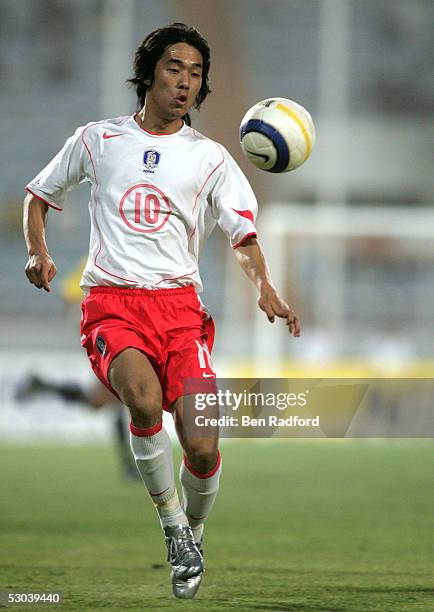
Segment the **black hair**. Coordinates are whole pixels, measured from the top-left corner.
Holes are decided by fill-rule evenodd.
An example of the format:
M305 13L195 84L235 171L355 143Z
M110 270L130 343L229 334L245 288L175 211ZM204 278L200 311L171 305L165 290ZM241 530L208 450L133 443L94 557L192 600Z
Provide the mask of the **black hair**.
M136 50L133 67L134 71L134 76L126 81L135 87L138 101L139 108L143 107L147 92L153 85L155 77L155 67L167 47L176 43L183 42L195 47L201 54L203 62L201 87L195 101L194 108L199 109L202 103L211 91L209 87L208 76L210 65L210 51L208 43L195 27L186 24L177 22L151 32ZM182 119L191 126L191 120L188 113Z

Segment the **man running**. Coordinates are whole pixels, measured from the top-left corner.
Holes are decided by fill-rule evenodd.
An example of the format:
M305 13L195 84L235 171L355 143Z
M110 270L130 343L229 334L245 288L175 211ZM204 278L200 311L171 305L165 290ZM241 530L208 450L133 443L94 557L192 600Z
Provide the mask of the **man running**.
M81 283L86 295L82 305L81 340L96 376L130 409L131 446L139 472L156 507L168 547L173 592L177 597L190 598L196 594L204 571L202 545L204 523L214 503L218 491L221 466L217 432L202 438L188 435L185 415L191 390L186 394L185 380L215 381L215 373L211 359L214 330L213 322L197 295L203 289L197 265L201 248L217 223L227 235L240 265L259 290L258 304L272 323L276 316L284 318L293 337L300 336L299 319L274 289L255 228L257 201L244 175L225 148L191 128L189 110L200 107L210 91L208 84L210 53L207 42L195 28L178 22L150 33L136 51L132 83L136 88L140 109L135 115L104 120L78 128L54 159L28 184L24 210L24 230L29 256L25 274L33 285L48 291L57 269L49 254L44 231L48 207L62 211L67 191L82 182L91 183L90 215L91 219L90 252ZM184 456L180 471L183 498L181 506L176 490L170 438L162 426L162 409L172 412Z

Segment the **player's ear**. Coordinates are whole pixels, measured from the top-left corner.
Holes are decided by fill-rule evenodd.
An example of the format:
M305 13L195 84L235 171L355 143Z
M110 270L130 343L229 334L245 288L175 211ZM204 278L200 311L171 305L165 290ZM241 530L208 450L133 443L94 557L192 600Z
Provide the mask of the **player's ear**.
M151 88L153 79L150 77L146 77L141 79L142 86L147 87L145 88L150 89Z

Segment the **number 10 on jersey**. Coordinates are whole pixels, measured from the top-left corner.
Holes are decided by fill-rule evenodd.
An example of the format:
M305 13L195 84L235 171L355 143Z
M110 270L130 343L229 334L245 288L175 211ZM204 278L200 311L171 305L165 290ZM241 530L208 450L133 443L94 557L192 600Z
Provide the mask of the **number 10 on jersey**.
M155 232L162 228L169 219L171 212L171 208L170 203L167 197L161 190L150 184L138 184L128 189L121 199L119 206L119 212L124 223L132 230L142 233L148 233Z
M145 196L144 209L144 216L146 224L152 225L156 224L159 218L160 208L160 202L158 196L154 194L148 194ZM135 223L140 225L141 221L142 205L142 198L143 194L140 192L136 192L135 195L135 218L134 216Z

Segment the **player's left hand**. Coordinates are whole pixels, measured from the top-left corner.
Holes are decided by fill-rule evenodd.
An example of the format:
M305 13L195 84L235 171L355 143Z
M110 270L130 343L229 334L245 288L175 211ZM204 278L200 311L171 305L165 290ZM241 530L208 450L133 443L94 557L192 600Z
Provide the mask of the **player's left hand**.
M293 337L299 337L300 335L301 329L299 320L296 314L282 298L278 294L275 288L269 284L264 284L261 288L258 300L258 304L261 310L265 312L270 322L274 323L276 316L285 319L290 333Z

